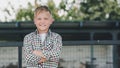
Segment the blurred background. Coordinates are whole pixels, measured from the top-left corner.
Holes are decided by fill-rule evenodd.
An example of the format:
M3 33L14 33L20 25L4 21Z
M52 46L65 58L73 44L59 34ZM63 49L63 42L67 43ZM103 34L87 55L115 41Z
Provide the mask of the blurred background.
M22 45L23 46L22 42L25 35L35 30L36 29L33 23L33 15L34 9L38 6L42 5L46 5L51 9L53 16L55 20L52 26L50 27L52 31L59 33L62 36L63 40L63 47L58 68L120 68L120 52L119 54L120 46L120 0L0 0L0 68L25 68L25 65L23 51Z

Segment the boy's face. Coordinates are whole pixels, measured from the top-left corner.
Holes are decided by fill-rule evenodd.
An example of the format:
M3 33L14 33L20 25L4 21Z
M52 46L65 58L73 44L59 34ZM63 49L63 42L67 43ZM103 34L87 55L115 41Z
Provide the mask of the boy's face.
M37 16L36 14L34 18L34 23L36 26L40 34L41 33L46 33L48 30L50 26L54 20L49 12L45 11L42 11L44 12L40 12Z

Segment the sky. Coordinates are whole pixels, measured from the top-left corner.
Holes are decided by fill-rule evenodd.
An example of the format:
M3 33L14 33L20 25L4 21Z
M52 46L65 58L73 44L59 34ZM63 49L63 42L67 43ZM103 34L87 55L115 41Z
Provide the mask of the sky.
M29 1L33 6L34 4L34 0L0 0L0 23L1 21L4 22L5 21L5 17L7 17L7 21L14 20L15 18L16 13L19 8L26 8L29 6L27 5ZM47 2L47 0L38 0L36 1L42 4L46 4ZM6 12L4 11L5 9L6 8L11 12L9 13L13 15L10 15ZM60 0L54 0L56 4L56 7L60 2ZM14 12L11 8L11 6L13 6L15 11ZM10 4L10 5L9 6L9 4ZM21 5L21 6L20 7L20 5Z

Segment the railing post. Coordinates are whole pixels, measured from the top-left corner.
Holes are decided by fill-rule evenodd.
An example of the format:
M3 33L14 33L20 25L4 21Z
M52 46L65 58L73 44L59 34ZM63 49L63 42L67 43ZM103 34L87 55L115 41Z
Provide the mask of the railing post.
M113 68L118 68L118 55L117 46L119 45L113 45ZM117 38L117 33L115 31L113 34L112 32L113 40L115 40L116 42Z
M22 46L18 46L18 68L22 68Z
M90 46L91 50L90 53L91 51L91 64L90 68L94 68L94 62L93 64L94 60L93 61L94 57L94 45L90 45L91 47ZM94 32L91 32L90 39L92 42L94 39L93 40Z
M113 68L118 68L118 62L117 64L118 60L117 57L118 59L116 50L117 49L117 45L113 45Z

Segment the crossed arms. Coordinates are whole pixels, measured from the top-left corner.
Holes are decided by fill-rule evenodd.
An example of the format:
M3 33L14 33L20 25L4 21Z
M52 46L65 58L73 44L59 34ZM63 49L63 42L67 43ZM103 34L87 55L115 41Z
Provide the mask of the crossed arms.
M52 50L48 51L49 50L42 50L44 51L40 50L34 50L32 49L31 40L29 40L30 38L29 37L25 37L24 40L24 49L25 59L28 65L29 64L36 65L41 63L49 61L52 56L52 61L58 62L59 56L62 46L62 41L61 36L57 36L54 41L54 45Z

